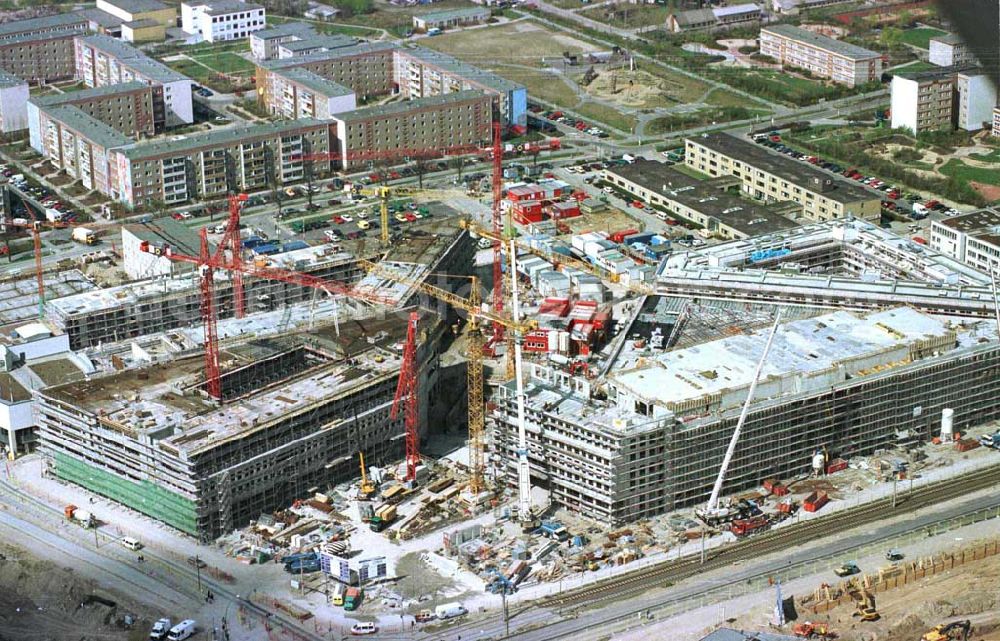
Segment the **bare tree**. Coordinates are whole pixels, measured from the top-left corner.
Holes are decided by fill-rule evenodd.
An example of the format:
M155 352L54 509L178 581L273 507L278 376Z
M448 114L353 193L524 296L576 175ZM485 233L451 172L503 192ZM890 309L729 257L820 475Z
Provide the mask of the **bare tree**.
M414 168L418 178L418 185L420 189L423 189L423 182L424 176L430 168L430 164L427 158L423 157L417 157L413 160Z
M464 158L460 157L453 157L448 161L451 168L455 169L458 181L461 182L463 172L465 164Z

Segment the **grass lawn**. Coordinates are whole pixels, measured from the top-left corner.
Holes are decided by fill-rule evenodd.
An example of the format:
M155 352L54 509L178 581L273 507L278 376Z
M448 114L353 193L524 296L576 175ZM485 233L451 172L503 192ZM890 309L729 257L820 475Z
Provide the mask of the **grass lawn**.
M641 69L659 78L662 82L660 88L668 97L679 103L689 103L698 100L710 89L710 85L696 79L664 69L658 66L650 64L644 64Z
M533 22L520 22L461 32L454 32L420 40L421 45L450 54L472 64L488 68L501 64L535 67L543 66L543 59L562 59L562 52L581 53L596 51L600 48L561 32L556 32Z
M987 154L971 154L970 157L971 159L987 162L1000 163L1000 148L997 148Z
M957 159L952 159L937 170L943 174L967 182L973 181L989 185L1000 186L1000 173L997 169L972 167Z
M192 56L195 60L216 70L221 73L230 74L248 75L254 73L255 69L255 65L251 62L233 53L225 52L219 54L209 55L202 55Z
M929 42L931 38L945 34L945 32L934 28L925 27L910 29L902 32L901 37L901 41L907 44L923 49L929 49Z
M602 104L594 103L585 103L573 109L586 119L597 121L617 129L626 133L631 133L637 121L635 117L629 114L623 113L613 108Z
M620 28L636 28L654 25L660 26L664 25L668 15L672 12L668 6L621 3L623 4L610 4L578 12L579 15Z
M723 90L717 89L709 94L705 102L709 105L723 107L756 107L757 103L749 102L745 97Z
M581 0L551 0L548 4L564 9L572 9L584 7L587 7L589 3L586 3Z
M190 78L199 84L205 85L211 77L213 72L209 69L191 60L184 59L165 63L170 67Z
M527 89L529 96L564 107L572 108L578 103L578 98L574 92L557 74L540 69L511 68L496 64L492 69L505 78L524 85Z
M823 81L803 78L775 71L756 70L752 71L736 70L729 70L725 73L744 75L746 80L768 86L770 95L781 96L783 101L799 104L809 101L815 101L821 98L835 95L838 89L824 84ZM753 93L753 88L749 86L736 84L742 88ZM725 81L725 77L719 79Z

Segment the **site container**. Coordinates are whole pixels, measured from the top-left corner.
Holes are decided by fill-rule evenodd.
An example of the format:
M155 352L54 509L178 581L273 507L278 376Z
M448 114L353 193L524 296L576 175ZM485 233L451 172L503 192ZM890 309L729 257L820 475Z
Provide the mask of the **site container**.
M816 512L818 511L829 502L829 498L826 492L812 492L803 502L803 509L808 512Z
M826 468L826 474L832 474L844 470L848 468L848 462L844 459L840 458L836 458L829 462Z
M977 448L981 446L980 442L978 440L971 438L966 438L958 441L955 445L956 450L960 452L966 452Z

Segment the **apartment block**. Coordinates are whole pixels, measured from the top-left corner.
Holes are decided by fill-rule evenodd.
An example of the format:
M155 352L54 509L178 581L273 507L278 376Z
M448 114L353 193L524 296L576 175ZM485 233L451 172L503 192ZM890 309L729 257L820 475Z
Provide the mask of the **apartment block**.
M952 128L957 96L955 90L955 73L951 70L941 71L933 70L924 72L902 73L894 75L891 85L891 127L896 128L905 128L916 134L925 131Z
M76 33L85 33L81 30L76 32L56 32L37 35L22 35L6 38L0 38L0 69L33 84L71 79L74 75L74 38Z
M115 151L115 158L117 170L116 179L108 195L130 206L148 205L153 202L178 203L193 199L220 197L232 192L262 189L273 183L290 183L302 180L305 176L303 155L328 153L330 123L316 120L299 120L240 126L166 140L133 144ZM329 171L329 163L315 162L312 168L318 176Z
M75 12L70 12L44 17L0 23L0 41L13 40L35 36L64 35L74 35L86 30L88 26L88 19Z
M992 113L992 128L991 135L994 137L1000 137L1000 107L994 107Z
M727 175L740 178L744 195L770 203L792 201L802 206L802 217L809 221L827 221L850 216L856 218L878 222L881 215L880 196L850 182L821 171L809 165L770 151L743 138L724 133L714 133L686 139L685 165L713 177Z
M154 136L163 126L162 119L157 123L157 116L162 117L162 112L157 114L153 87L137 81L133 81L119 85L109 85L72 92L35 97L31 99L28 105L29 117L32 133L31 139L34 147L36 125L40 120L39 114L31 112L46 110L59 105L73 105L92 117L125 135L137 139Z
M961 37L955 34L947 34L931 38L929 42L929 62L942 67L955 67L976 64L976 59L968 45Z
M392 94L395 89L393 73L393 57L396 46L390 43L363 43L363 44L281 60L272 60L260 63L257 68L257 85L262 105L277 114L277 102L283 92L274 77L291 68L301 68L314 73L323 78L349 88L356 94L358 100Z
M807 70L817 76L851 87L879 81L883 70L883 59L881 54L789 24L779 24L762 28L760 34L760 53L778 60L782 65Z
M191 92L192 80L149 57L137 49L123 42L104 35L78 36L75 41L75 76L89 87L99 87L137 81L153 86L155 107L163 112L163 121L166 127L192 123L194 119Z
M29 98L29 89L28 84L25 80L4 71L0 71L0 132L7 133L23 130L28 128L27 102Z
M295 67L277 72L272 76L273 80L272 90L276 92L273 107L273 112L285 118L293 119L302 118L311 118L328 120L338 113L354 110L357 106L354 92L340 84L326 79L313 72L303 68Z
M417 29L425 31L432 28L445 28L482 23L490 18L490 10L486 8L474 7L460 9L432 12L421 15L413 16L413 26Z
M993 110L997 102L998 96L996 87L987 75L983 73L966 72L956 74L956 87L958 95L958 103L956 123L958 128L968 131L976 131L992 127Z
M319 36L311 24L299 22L288 22L258 31L252 32L249 37L252 57L259 61L277 58L279 45L286 43Z
M365 157L376 157L381 152L397 152L406 156L406 150L420 150L461 145L483 145L489 141L492 121L492 97L482 91L467 90L340 113L335 118L335 134L331 143L344 160L343 168L359 166ZM349 160L356 151L360 158Z
M234 0L213 0L209 2L194 1L181 3L181 13L182 29L187 33L200 35L202 42L216 42L247 38L254 32L266 29L265 8L261 5Z
M1000 212L995 209L984 209L956 216L932 221L930 235L930 244L931 248L986 273L1000 273Z
M86 113L77 106L70 104L62 104L31 112L39 117L37 124L32 123L32 146L39 150L51 163L71 177L80 180L84 187L106 193L110 191L114 169L111 150L133 142L128 137Z

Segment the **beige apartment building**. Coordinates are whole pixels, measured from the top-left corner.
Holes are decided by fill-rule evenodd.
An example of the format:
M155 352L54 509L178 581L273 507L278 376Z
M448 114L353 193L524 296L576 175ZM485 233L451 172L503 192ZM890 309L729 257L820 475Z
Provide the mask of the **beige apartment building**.
M357 108L355 94L351 89L333 81L328 80L313 72L301 67L293 67L272 72L269 76L272 95L271 112L288 119L309 118L328 120L336 114Z
M131 206L143 206L154 202L177 203L196 198L219 197L231 192L265 189L272 181L283 185L305 179L305 157L311 154L323 155L329 151L329 123L313 120L298 120L241 126L167 140L132 144L114 151L116 174L109 195ZM329 161L313 162L313 171L319 176L329 171Z
M71 79L74 75L74 33L57 32L40 35L26 35L9 38L0 39L0 69L5 71L32 84Z
M807 70L817 76L852 87L881 80L883 68L882 54L855 45L817 34L797 26L786 24L778 24L761 29L759 42L761 54L777 59L782 65Z
M338 114L335 119L335 132L333 145L344 160L343 168L358 167L388 151L408 155L407 150L413 150L414 156L422 150L464 145L483 145L489 142L492 119L492 97L482 91L467 90L400 102Z
M162 113L156 114L153 87L140 82L134 81L117 85L110 85L73 92L35 97L30 100L29 113L34 106L44 118L44 113L54 107L61 105L71 105L122 134L138 139L155 135L163 126ZM29 119L36 117L29 114Z
M731 175L742 180L742 191L752 198L769 202L794 201L802 206L802 217L808 221L827 221L850 216L878 223L881 214L880 197L875 193L789 157L774 153L748 140L725 133L715 133L686 139L685 165L712 177Z
M280 103L283 97L284 85L280 77L283 71L294 68L307 70L324 79L349 88L362 101L368 98L393 93L394 87L392 70L394 45L390 43L366 43L287 59L267 61L259 64L257 70L257 85L261 103L273 113L280 113Z
M50 162L71 177L80 181L85 188L98 190L102 193L109 193L112 170L111 150L133 142L128 137L89 115L79 108L71 104L63 104L51 107L40 113L40 126L31 130L31 145L45 156Z

